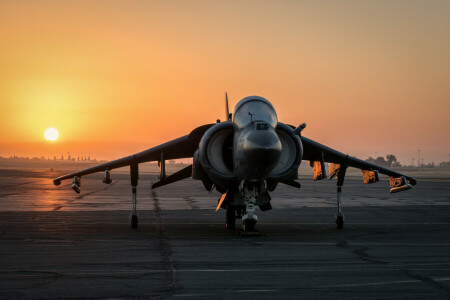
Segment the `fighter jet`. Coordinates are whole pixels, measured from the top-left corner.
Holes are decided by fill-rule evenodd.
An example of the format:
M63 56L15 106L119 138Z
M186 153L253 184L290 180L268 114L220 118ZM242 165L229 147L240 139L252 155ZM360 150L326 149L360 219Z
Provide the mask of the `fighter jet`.
M111 170L129 165L132 191L132 211L130 215L131 227L137 229L138 223L136 200L136 189L139 177L138 167L140 163L157 161L160 169L159 180L152 185L153 189L191 177L202 182L206 190L210 191L214 188L222 194L216 210L226 209L226 229L235 230L236 219L242 219L242 228L244 232L254 232L257 221L256 206L262 211L271 210L271 193L280 183L297 188L302 187L298 181L298 169L303 159L309 162L312 168L314 180L337 178L337 211L335 216L336 228L343 228L344 218L341 207L341 193L347 168L351 167L361 169L364 183L369 184L379 181L379 173L389 176L392 193L408 190L417 183L414 178L342 153L303 136L302 132L306 124L295 126L279 122L273 105L267 99L257 96L249 96L239 101L235 107L233 114L229 113L227 95L225 97L225 121L199 126L186 135L141 152L80 171L58 177L53 180L55 185L60 185L62 180L73 179L72 189L80 194L80 181L82 176L98 172L104 172L103 183L111 184ZM170 175L166 175L165 161L170 159L193 158L192 164ZM325 163L329 163L329 171L327 176Z

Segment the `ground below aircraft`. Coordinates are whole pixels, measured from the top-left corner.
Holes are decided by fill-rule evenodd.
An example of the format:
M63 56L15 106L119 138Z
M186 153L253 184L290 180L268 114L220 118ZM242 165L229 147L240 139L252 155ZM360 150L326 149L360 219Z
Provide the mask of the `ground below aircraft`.
M364 183L369 184L379 181L379 173L390 176L391 193L407 190L417 183L415 179L397 172L347 155L302 136L302 130L307 126L303 123L297 127L279 122L273 105L267 99L257 96L249 96L239 101L234 110L233 114L229 113L227 95L225 121L203 125L192 130L189 134L141 152L116 160L53 179L54 185L60 185L62 180L73 178L72 188L80 194L80 180L83 175L104 171L103 183L108 184L112 183L110 170L130 165L130 172L132 191L132 210L130 218L132 228L137 228L138 223L136 201L136 189L139 177L138 164L157 160L160 168L159 181L153 184L152 189L191 177L202 182L206 190L210 191L214 188L222 194L217 207L226 209L226 227L231 230L235 229L236 218L242 219L244 232L255 232L255 226L258 220L255 211L256 205L263 211L272 209L270 192L274 191L279 183L299 188L298 177L298 168L303 160L308 160L313 169L314 181L326 178L325 162L330 163L328 179L337 178L337 210L335 219L337 228L343 228L344 218L341 207L341 194L347 167L362 169ZM167 177L165 169L165 160L193 158L193 164Z

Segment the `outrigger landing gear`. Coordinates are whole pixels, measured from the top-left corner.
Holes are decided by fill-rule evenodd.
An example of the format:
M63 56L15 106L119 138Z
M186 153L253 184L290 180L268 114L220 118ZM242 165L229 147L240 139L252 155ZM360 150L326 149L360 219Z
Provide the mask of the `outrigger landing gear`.
M137 194L136 196L137 191L138 177L138 163L134 163L130 165L130 170L132 190L132 211L130 214L129 218L131 223L131 227L135 230L138 226L138 222L137 207L136 208L137 200Z
M341 186L338 186L337 189L337 211L335 216L336 228L338 229L342 229L344 224L344 216L341 210Z
M341 165L339 169L337 171L337 211L335 216L336 228L338 229L342 229L344 224L344 215L342 212L342 202L341 196L342 188L344 181L347 165Z
M132 212L133 213L130 213L131 226L134 230L135 229L138 227L138 218L136 213Z

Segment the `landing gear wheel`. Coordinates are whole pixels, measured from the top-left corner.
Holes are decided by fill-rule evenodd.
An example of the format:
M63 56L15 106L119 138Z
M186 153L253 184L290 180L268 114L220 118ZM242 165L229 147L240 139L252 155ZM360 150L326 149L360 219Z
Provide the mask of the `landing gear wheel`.
M131 226L134 230L135 229L138 227L138 218L136 214L132 214L131 217Z
M244 209L242 206L237 206L235 207L236 215L236 219L242 219L242 213Z
M255 232L256 230L255 231L256 220L250 219L248 219L243 222L243 231L246 232Z
M337 229L341 229L343 228L344 222L343 216L336 216L336 227Z
M235 207L229 204L228 203L226 210L226 226L227 230L233 230L235 229L236 215L236 211Z

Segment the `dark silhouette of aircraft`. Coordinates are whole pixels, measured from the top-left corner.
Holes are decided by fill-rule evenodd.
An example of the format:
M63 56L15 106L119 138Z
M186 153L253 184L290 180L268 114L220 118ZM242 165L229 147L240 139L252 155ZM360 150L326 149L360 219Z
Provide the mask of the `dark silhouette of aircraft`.
M160 168L159 180L151 186L155 188L191 177L202 181L206 190L211 191L214 187L222 194L217 207L226 209L226 227L234 230L237 217L242 219L244 231L253 232L258 219L255 213L256 205L263 211L271 209L269 192L274 191L279 182L299 189L298 176L298 169L302 160L308 160L313 170L314 181L326 178L325 162L330 163L328 179L337 178L337 203L336 224L337 228L343 228L344 216L341 209L341 192L347 167L362 169L364 183L369 184L379 181L379 173L390 176L391 193L407 190L417 183L415 179L392 170L347 155L300 135L306 126L304 123L297 127L278 122L276 111L269 101L259 96L252 96L244 98L235 106L234 113L230 114L228 108L228 99L226 95L226 110L225 121L201 126L196 128L187 135L138 153L103 164L53 179L54 185L60 185L62 180L73 178L72 188L80 194L80 178L85 175L97 172L104 172L103 184L111 184L110 170L130 165L132 193L132 210L130 217L132 228L136 228L138 223L136 204L136 189L138 182L138 164L157 160ZM165 170L165 160L193 158L193 164L167 177Z

